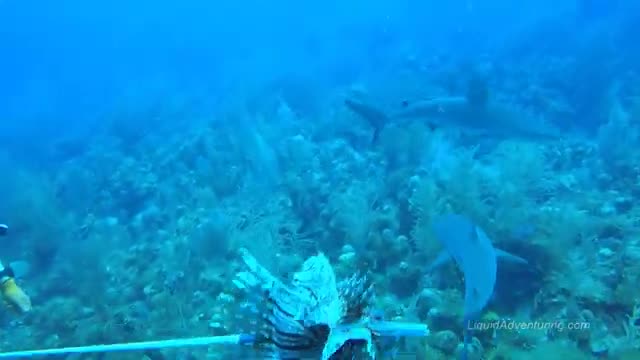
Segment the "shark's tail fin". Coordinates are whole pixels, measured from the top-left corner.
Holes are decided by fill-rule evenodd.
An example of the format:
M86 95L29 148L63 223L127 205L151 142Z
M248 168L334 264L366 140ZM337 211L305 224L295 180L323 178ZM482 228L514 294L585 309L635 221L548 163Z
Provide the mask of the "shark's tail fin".
M377 143L380 133L384 127L389 121L389 117L381 110L369 104L353 99L347 98L344 102L347 108L357 114L369 123L373 127L372 144Z

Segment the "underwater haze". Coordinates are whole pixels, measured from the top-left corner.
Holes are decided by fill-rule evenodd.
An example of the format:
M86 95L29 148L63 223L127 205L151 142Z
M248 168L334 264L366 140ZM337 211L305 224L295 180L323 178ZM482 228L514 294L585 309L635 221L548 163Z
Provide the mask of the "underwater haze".
M10 351L116 344L123 350L82 348L60 358L89 360L286 359L350 360L355 359L640 359L640 81L640 3L634 0L498 0L204 1L55 1L0 0L0 298L0 358L38 357L34 354L2 355ZM135 342L176 339L181 346L165 342L135 347ZM188 341L202 337L214 339L204 346Z

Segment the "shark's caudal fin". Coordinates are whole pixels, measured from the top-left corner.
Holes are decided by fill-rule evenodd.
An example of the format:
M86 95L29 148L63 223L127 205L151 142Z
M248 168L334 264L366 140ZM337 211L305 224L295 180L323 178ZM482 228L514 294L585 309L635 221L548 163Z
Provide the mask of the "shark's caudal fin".
M380 133L384 127L389 121L389 117L381 110L369 104L352 99L346 99L344 102L347 108L348 108L368 122L372 128L373 126L372 143L377 143Z
M351 99L346 99L345 104L349 109L360 116L365 120L373 127L372 142L373 144L377 143L380 134L384 127L393 120L398 120L399 118L408 117L404 112L407 111L411 112L413 110L410 106L415 105L407 100L402 101L401 105L403 110L390 115L387 114L373 105ZM439 127L434 121L425 121L430 131L434 131Z

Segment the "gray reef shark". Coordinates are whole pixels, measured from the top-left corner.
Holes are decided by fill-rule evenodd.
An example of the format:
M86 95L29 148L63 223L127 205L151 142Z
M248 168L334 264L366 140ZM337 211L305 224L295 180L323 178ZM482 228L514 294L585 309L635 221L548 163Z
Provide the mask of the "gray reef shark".
M371 104L353 99L345 99L345 106L366 120L374 129L372 142L376 142L382 129L390 123L398 123L413 119L420 119L427 122L431 129L446 128L454 128L466 133L503 138L517 138L533 140L551 140L560 138L560 132L513 106L490 99L484 90L472 91L464 96L448 96L438 97L412 102L404 101L400 110L387 114L377 107Z
M468 324L478 317L489 301L493 294L496 281L497 265L498 258L528 266L527 260L498 249L494 248L491 240L482 229L465 216L458 214L448 214L437 217L432 224L435 237L445 248L428 269L429 272L451 259L453 259L464 274L465 282L464 309L464 342L463 359L467 358L467 348L470 341Z

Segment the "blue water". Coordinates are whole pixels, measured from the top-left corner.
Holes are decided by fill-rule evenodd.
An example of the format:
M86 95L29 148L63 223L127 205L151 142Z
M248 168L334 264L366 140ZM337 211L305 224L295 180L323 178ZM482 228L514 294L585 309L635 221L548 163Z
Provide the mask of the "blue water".
M138 341L251 331L252 321L232 312L246 298L231 282L243 266L237 251L246 247L267 269L287 283L308 257L322 251L329 258L339 281L356 272L367 273L377 294L371 306L382 310L387 319L425 322L431 329L431 338L397 341L392 352L420 358L461 356L464 283L455 264L424 275L442 248L431 232L434 218L449 213L461 213L483 229L496 247L528 260L526 268L498 264L497 285L484 313L527 321L587 321L591 327L579 334L535 332L523 342L513 336L476 331L468 358L508 353L516 360L564 350L576 356L639 356L638 340L625 342L624 318L637 328L639 264L640 172L640 6L633 0L479 1L201 1L0 1L0 222L10 228L1 240L0 262L27 261L30 273L15 279L33 305L27 313L0 311L0 350ZM264 358L262 352L195 348L146 353L151 359ZM114 359L140 359L138 352L110 356ZM363 106L358 110L344 106L347 98ZM399 116L412 108L422 111L414 117ZM347 350L331 359L347 358Z

